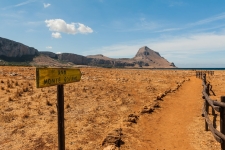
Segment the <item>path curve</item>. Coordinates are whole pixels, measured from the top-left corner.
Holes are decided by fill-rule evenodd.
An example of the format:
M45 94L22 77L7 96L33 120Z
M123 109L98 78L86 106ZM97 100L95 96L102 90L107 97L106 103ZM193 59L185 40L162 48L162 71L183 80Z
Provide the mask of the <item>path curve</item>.
M191 76L190 81L185 82L179 90L174 93L169 94L163 98L163 102L160 103L160 108L150 115L146 114L140 117L140 119L138 123L140 127L140 142L143 144L140 144L138 149L153 150L170 150L174 149L185 150L190 150L195 149L191 143L190 129L190 125L193 121L195 117L201 115L201 110L203 102L201 93L202 91L202 81Z

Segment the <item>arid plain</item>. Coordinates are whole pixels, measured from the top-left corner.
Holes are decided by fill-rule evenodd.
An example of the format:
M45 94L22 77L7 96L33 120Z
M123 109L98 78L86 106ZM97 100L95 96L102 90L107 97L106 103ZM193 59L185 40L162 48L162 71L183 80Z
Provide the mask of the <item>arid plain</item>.
M98 150L105 149L109 150L117 149L132 150L141 150L140 145L147 145L150 141L143 139L146 135L150 136L148 132L144 132L143 124L139 127L139 120L148 116L162 112L165 109L160 105L166 102L163 100L169 95L174 95L184 85L195 77L195 71L187 70L161 70L127 69L80 68L82 73L82 78L80 82L71 83L64 86L65 106L65 125L66 149L75 150ZM57 87L55 86L43 88L36 88L35 67L6 67L0 66L0 149L22 149L39 150L58 149L57 120L57 109L56 105ZM201 116L201 106L196 120L190 123L190 132L188 133L191 138L193 149L219 149L219 145L214 139L210 132L204 132L204 120ZM214 76L209 76L209 80L213 86L214 97L212 93L212 98L220 101L220 96L225 95L225 71L215 71ZM147 124L147 128L153 128ZM119 139L120 143L115 143ZM151 149L147 147L144 149Z

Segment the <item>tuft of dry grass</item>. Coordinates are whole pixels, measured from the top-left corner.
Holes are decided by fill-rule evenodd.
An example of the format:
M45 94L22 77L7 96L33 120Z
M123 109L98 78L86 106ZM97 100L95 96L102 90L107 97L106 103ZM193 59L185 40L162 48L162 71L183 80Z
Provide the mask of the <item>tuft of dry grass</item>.
M7 87L9 88L13 88L13 84L8 80L7 81Z
M30 115L27 111L23 116L22 118L25 119L29 118Z
M52 102L51 104L50 101L46 100L46 104L49 106L52 106Z
M67 103L66 107L67 109L71 108L69 103L68 105Z
M23 95L21 94L23 93L20 89L16 89L18 90L15 92L15 98L17 98Z
M50 114L55 114L56 112L53 108L51 111L50 109Z
M26 86L27 87L23 87L23 92L28 92L29 90L30 89Z
M10 96L8 99L9 102L12 102L13 100Z

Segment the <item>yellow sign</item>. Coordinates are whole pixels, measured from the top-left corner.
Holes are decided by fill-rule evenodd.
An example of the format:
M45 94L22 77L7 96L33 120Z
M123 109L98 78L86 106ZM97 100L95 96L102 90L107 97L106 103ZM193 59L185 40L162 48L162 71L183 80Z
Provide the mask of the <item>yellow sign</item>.
M48 87L48 86L59 85L73 82L77 82L80 81L81 77L81 74L80 69L76 69L60 68L36 68L36 84L37 88Z

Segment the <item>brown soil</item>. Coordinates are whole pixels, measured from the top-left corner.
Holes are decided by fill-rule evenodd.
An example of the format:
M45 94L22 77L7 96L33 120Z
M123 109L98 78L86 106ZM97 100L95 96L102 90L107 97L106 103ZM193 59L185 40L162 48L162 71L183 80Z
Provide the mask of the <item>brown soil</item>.
M113 140L108 138L111 133L118 131L122 132L121 136L120 149L129 150L180 149L215 150L220 148L219 144L216 142L210 132L204 131L204 120L201 116L201 110L203 101L201 97L201 92L202 88L200 79L195 79L195 71L155 70L109 69L93 68L81 68L82 74L82 78L80 82L65 85L65 121L66 143L66 149L85 150L98 150L111 148L116 149L120 148L114 146ZM17 67L0 67L0 149L28 149L32 150L57 149L57 120L56 97L56 86L38 89L35 86L35 68ZM224 91L224 72L217 71L214 76L208 78L213 86L213 91L216 96L210 95L218 100Z
M203 102L201 92L202 91L201 80L191 77L189 82L184 83L184 85L175 93L169 95L164 98L161 104L161 108L151 115L141 117L140 122L140 132L142 136L140 142L140 143L136 149L140 149L167 150L174 149L181 150L190 150L195 149L199 150L208 149L214 149L212 146L215 144L218 146L215 149L219 149L218 145L215 141L211 141L212 137L210 134L208 138L207 132L203 133L204 128L204 122L201 116L201 110ZM193 127L194 122L201 120L199 128ZM206 143L208 139L209 143ZM199 137L201 142L196 142L200 140ZM203 134L206 136L204 138Z

